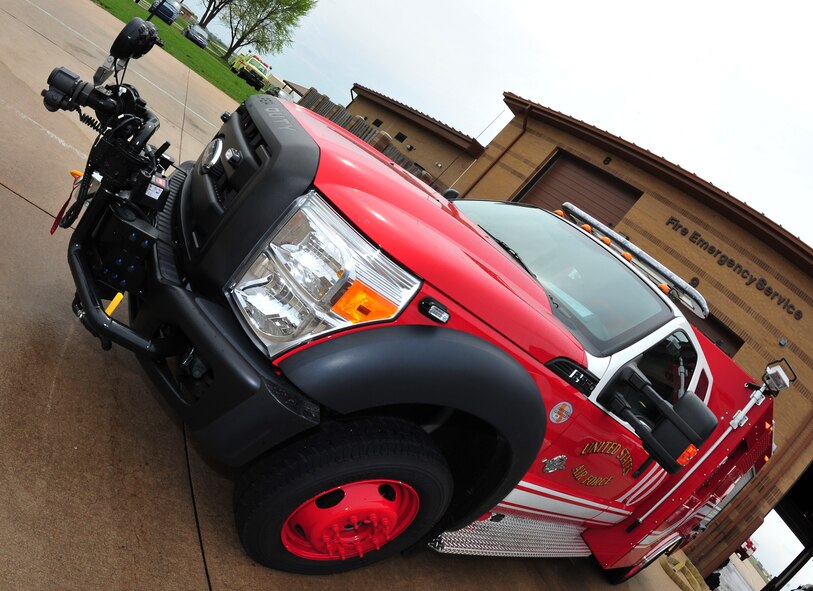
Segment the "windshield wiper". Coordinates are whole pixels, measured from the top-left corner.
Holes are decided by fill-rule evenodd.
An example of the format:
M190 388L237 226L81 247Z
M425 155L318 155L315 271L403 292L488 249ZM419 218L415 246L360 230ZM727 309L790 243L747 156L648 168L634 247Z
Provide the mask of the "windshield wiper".
M548 294L548 297L551 303L553 308L559 309L560 308L559 303L552 295Z
M522 268L538 281L537 277L525 263L517 252L506 243L493 235L480 225L477 225L487 234L501 247L516 261L520 264Z

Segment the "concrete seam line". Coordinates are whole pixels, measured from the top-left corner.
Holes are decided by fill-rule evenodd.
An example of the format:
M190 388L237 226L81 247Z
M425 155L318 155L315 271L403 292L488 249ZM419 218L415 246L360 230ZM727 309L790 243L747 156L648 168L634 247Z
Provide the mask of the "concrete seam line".
M185 125L187 110L187 106L189 94L189 90L191 75L191 69L187 73L187 80L185 96L184 97L182 118L180 130L180 137L178 149L178 159L181 160L182 158L181 153L182 155L183 139L184 135Z
M202 532L194 487L189 449L189 443L186 423L182 423L182 435L184 443L184 450L186 462L189 488L191 496L192 505L202 561L208 589L208 591L213 591L204 545Z

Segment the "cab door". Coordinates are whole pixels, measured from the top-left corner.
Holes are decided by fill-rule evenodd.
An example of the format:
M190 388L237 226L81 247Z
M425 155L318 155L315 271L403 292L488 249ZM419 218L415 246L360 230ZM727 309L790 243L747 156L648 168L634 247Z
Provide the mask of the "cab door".
M693 391L700 382L709 391L708 369L694 334L685 319L679 317L642 341L612 356L603 375L592 392L585 394L563 381L551 387L555 394L548 399L548 442L542 449L531 469L508 498L506 507L543 517L557 517L570 521L582 521L588 525L606 525L620 521L632 513L633 506L645 498L663 482L668 473L649 459L638 437L629 425L598 402L598 396L606 388L624 388L616 376L628 362L635 361L661 397L673 405L686 391ZM636 415L653 428L660 416L647 400L624 393ZM702 399L708 392L697 392Z

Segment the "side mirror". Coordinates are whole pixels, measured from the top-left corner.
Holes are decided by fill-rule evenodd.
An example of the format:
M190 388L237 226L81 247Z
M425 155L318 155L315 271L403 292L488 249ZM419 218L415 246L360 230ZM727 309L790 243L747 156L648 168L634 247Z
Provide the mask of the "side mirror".
M652 435L657 443L666 451L669 459L674 462L672 466L673 470L659 461L670 473L677 472L694 457L702 444L706 441L717 426L718 422L717 418L703 401L694 392L686 392L674 406L674 413L679 421L664 420L657 424L652 431ZM678 424L684 423L697 435L697 439L688 438ZM651 453L644 440L644 447Z
M599 397L599 401L630 424L641 439L644 448L656 462L670 473L677 473L694 457L702 444L706 441L718 424L718 420L712 411L693 392L686 392L674 406L665 401L654 389L649 380L634 363L630 363L620 371L616 382L608 387ZM620 386L622 384L639 392L649 401L661 416L652 428L634 413Z
M117 60L120 59L137 59L149 52L156 43L161 44L154 24L136 17L125 25L113 43L110 50L110 55Z

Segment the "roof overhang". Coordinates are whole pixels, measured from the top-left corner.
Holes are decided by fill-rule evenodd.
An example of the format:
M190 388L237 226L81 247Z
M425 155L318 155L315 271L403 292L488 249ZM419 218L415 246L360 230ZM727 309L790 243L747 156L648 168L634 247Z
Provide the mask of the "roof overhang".
M282 81L294 91L297 94L302 98L310 89L295 83L288 80L284 80Z
M708 182L672 163L623 139L578 120L508 92L504 92L504 101L516 116L523 116L526 109L530 109L530 117L604 149L607 153L624 160L700 201L772 247L809 275L813 275L813 249L769 218Z
M354 83L351 92L392 111L398 115L427 130L475 158L483 154L486 149L478 141L425 114L375 91Z

